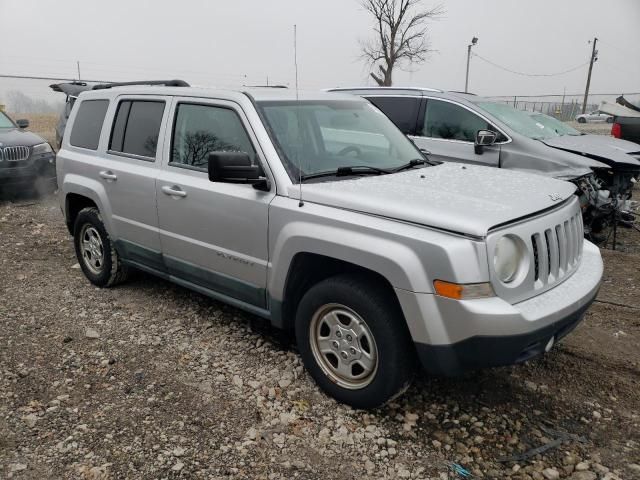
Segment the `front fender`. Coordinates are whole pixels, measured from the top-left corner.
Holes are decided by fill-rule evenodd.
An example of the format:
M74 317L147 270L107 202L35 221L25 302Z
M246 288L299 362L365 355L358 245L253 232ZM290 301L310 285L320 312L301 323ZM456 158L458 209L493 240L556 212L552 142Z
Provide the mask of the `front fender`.
M411 224L306 202L302 208L297 207L298 201L277 196L270 206L269 239L270 246L268 284L269 295L276 300L283 300L285 286L290 267L295 256L300 253L308 253L320 255L350 263L378 273L395 288L414 292L433 293L433 280L438 279L468 283L488 281L488 270L484 242Z
M281 299L289 269L295 256L301 253L317 254L356 265L378 273L389 281L392 286L408 289L417 288L417 285L425 285L429 283L426 273L420 268L421 263L416 253L406 246L385 238L376 237L360 232L346 232L338 227L322 225L299 221L290 223L282 229L274 245L269 290L273 298Z

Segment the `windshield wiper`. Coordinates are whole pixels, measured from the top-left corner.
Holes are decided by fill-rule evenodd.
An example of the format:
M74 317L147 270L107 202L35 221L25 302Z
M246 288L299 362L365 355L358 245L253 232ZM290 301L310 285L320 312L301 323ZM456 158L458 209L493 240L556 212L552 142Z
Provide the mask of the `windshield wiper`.
M392 172L397 172L409 169L420 165L425 165L427 164L431 165L435 165L434 164L427 160L418 158L419 159L414 159L410 160L407 164L402 165L393 169Z
M364 165L358 165L354 166L346 166L340 167L335 170L331 171L318 172L305 175L301 175L301 179L304 180L332 176L340 177L341 176L369 174L388 174L392 171L376 167Z

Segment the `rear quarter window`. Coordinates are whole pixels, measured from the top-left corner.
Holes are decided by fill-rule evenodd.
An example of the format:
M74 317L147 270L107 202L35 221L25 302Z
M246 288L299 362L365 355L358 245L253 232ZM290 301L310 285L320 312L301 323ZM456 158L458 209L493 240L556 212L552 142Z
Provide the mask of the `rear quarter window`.
M84 148L93 150L97 150L102 127L106 113L109 104L109 100L85 100L80 103L71 132L69 141L72 146Z
M421 98L382 96L380 97L367 97L367 99L379 109L406 135L415 135Z

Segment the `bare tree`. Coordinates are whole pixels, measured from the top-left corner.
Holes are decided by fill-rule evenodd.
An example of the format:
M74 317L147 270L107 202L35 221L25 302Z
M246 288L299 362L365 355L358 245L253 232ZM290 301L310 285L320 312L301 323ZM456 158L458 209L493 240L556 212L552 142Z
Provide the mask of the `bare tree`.
M428 9L420 9L421 0L362 0L362 5L375 19L375 38L362 44L362 57L373 67L377 66L381 74L371 73L371 77L381 86L391 86L393 69L425 61L428 55L432 51L427 33L427 21L438 19L444 12L444 7L440 4Z

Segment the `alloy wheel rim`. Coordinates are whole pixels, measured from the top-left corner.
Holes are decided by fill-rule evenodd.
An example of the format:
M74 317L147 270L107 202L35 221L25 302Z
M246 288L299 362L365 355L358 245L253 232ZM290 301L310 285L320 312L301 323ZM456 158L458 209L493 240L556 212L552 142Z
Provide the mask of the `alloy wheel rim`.
M96 228L89 224L87 224L82 227L80 238L82 257L84 263L91 273L96 275L100 275L104 268L104 248L102 240Z
M366 322L355 312L346 306L338 304L327 304L318 309L313 316L309 328L310 347L315 360L327 377L333 382L344 388L354 390L364 388L372 382L377 371L378 363L378 352L374 337Z

